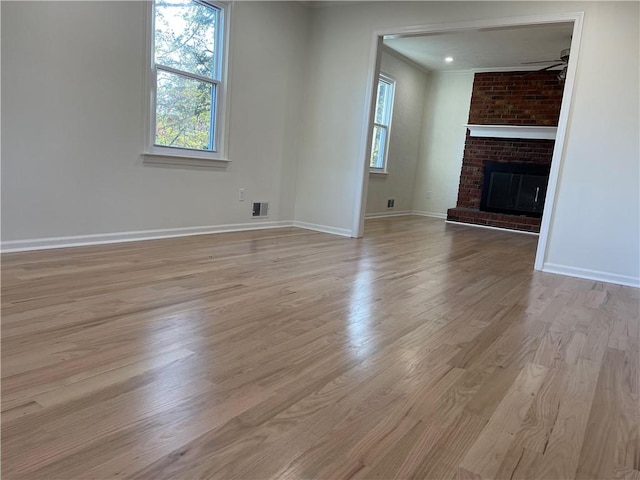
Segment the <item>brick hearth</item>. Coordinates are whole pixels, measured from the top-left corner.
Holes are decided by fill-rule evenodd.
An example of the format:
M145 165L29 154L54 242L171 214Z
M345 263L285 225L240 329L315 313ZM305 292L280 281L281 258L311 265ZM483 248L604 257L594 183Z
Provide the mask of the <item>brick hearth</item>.
M448 209L447 216L448 220L502 228L513 229L530 232L539 232L540 228L540 218L536 218L519 215L513 215L497 213L485 212L476 209L455 207L457 208Z

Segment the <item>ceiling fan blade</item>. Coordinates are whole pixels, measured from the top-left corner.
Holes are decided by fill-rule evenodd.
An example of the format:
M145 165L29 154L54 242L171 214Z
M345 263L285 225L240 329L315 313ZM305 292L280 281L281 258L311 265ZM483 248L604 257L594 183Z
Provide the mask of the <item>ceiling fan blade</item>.
M559 63L543 68L539 70L536 71L538 72L545 71L559 66L564 65L564 62L560 62L562 63Z
M556 59L552 60L541 61L529 62L521 62L521 64L525 65L536 64L540 64L558 62L562 62L562 60L560 59Z
M555 64L541 69L532 71L525 73L524 77L525 76L526 76L541 72L546 71L555 67L557 67L565 64L564 63L564 62L556 64Z

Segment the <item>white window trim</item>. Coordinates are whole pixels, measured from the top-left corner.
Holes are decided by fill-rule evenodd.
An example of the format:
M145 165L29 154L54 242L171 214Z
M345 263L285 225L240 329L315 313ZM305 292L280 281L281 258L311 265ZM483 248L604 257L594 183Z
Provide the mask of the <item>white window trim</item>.
M373 174L388 174L388 156L391 133L394 108L396 91L396 80L394 76L381 71L378 76L378 80L374 93L377 102L378 83L381 78L392 84L393 89L391 101L389 108L389 120L388 125L385 125L375 122L375 114L370 129L373 130L375 126L378 126L386 129L386 134L385 149L383 157L383 167L381 168L369 167L369 172Z
M215 119L215 135L217 142L215 151L206 151L186 148L166 147L155 145L155 121L156 77L157 73L154 60L154 38L155 34L154 7L155 1L146 2L145 40L146 44L145 79L145 123L144 130L145 134L142 158L145 163L223 167L230 163L228 156L230 81L229 67L230 63L231 25L232 2L226 2L211 0L202 0L202 2L220 9L223 27L222 38L223 51L220 64L222 71L220 80L206 79L211 83L215 83L218 91Z

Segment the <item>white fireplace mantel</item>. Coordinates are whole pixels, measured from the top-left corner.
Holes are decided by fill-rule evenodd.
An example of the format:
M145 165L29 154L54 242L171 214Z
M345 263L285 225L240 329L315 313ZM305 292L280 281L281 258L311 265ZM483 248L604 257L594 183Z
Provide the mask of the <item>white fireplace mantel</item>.
M470 130L470 135L474 137L508 138L531 139L542 139L555 140L556 137L557 127L541 126L511 125L484 125L470 124L465 126Z

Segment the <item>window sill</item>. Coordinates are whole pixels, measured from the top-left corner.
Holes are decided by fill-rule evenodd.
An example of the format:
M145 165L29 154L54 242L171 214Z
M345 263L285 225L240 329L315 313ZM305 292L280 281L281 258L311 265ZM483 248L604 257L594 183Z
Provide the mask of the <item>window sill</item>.
M381 171L371 170L370 169L369 174L378 175L389 175L389 172L385 171Z
M164 153L154 153L146 152L142 154L143 163L173 165L194 166L216 168L226 168L231 161L227 159L214 159L195 156L170 154Z

